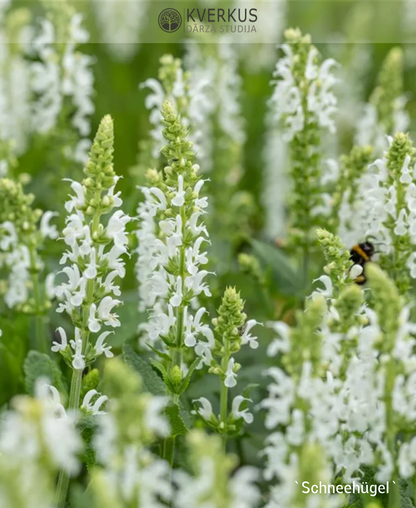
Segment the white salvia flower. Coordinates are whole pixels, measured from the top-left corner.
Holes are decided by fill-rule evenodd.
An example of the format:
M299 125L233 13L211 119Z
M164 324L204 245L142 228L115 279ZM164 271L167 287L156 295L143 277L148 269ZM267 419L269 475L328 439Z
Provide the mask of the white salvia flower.
M272 67L275 57L275 50L271 44L265 42L264 35L272 33L276 35L276 40L281 40L281 36L287 22L287 12L289 3L285 0L277 2L270 2L264 3L260 0L254 0L252 6L257 8L263 14L256 20L256 32L251 32L250 41L255 44L234 44L239 56L239 60L245 64L249 69L251 73L256 74L266 69L268 70ZM243 12L247 6L243 0L233 0L233 7L240 8ZM209 7L208 1L207 6Z
M216 47L216 53L206 52L204 47L190 40L187 41L186 47L185 66L190 71L189 86L189 110L190 124L198 130L191 138L196 146L195 150L201 160L204 160L204 171L215 170L212 157L213 129L211 122L205 120L215 113L218 120L219 135L230 139L234 146L242 145L245 140L244 123L241 112L240 98L241 92L241 78L238 73L237 64L238 59L234 47L224 38ZM234 178L238 180L238 173Z
M101 415L106 414L101 408L108 400L108 396L102 395L94 389L88 391L84 397L81 407L85 409L88 412L94 415ZM95 401L93 403L91 402L95 397Z
M170 427L168 423L164 414L164 411L166 407L167 401L166 397L157 397L155 396L150 398L147 405L145 416L145 422L147 427L154 432L157 436L165 437L169 435L170 431Z
M227 388L232 388L236 386L237 384L237 380L236 382L237 375L234 371L235 360L234 358L230 358L230 359L227 366L227 370L226 370L224 383Z
M69 264L61 270L68 278L67 282L63 282L56 290L57 297L61 300L58 312L65 311L71 315L75 312L83 314L83 329L75 328L75 340L69 342L74 352L72 366L81 371L103 353L108 358L112 357L111 347L105 344L105 340L111 332L102 328L108 327L115 328L121 325L115 310L122 302L114 297L121 294L119 286L115 284L116 277L123 277L125 273L124 262L122 256L127 253L128 238L125 229L131 219L120 210L112 211L122 203L118 193L114 193L114 187L119 179L114 173L112 167L113 137L113 120L108 116L102 119L85 171L89 183L88 187L77 182L71 182L71 187L74 193L66 204L66 208L69 213L63 233L68 250L61 259L61 264ZM89 211L93 206L99 217L104 213L110 215L105 227L94 219ZM89 334L102 332L95 342L94 348L88 348ZM104 159L107 169L105 179L95 170ZM98 192L100 196L99 205L94 197ZM55 350L64 350L57 345L54 345ZM98 161L96 153L100 153ZM93 294L94 300L90 301Z
M134 0L117 0L103 3L98 0L94 0L92 3L98 23L102 42L106 45L110 54L119 61L130 61L138 51L140 40L140 32L142 28L146 26L147 14L147 6L146 2Z
M115 355L111 352L111 346L108 346L104 343L105 339L114 332L112 332L106 331L108 332L104 332L98 337L94 347L94 348L97 355L98 356L104 353L107 358L111 358Z
M330 277L326 275L324 275L313 281L313 282L317 282L318 281L323 283L324 287L324 289L320 288L316 289L312 295L312 298L315 294L322 295L326 298L331 298L333 290L333 285L332 281Z
M198 177L199 166L191 163L193 156L181 166L178 162L180 156L175 140L165 146L164 151L170 153L169 158L170 166L166 168L163 178L157 178L158 187L142 188L146 200L138 208L140 222L137 235L140 242L138 250L139 257L136 266L136 271L139 281L140 311L150 310L150 318L141 328L143 342L161 343L160 338L175 332L178 322L182 328L183 344L187 347L193 347L202 360L199 364L199 368L211 359L210 351L214 345L214 337L212 332L202 320L206 311L203 307L193 312L198 295L202 293L208 296L212 295L204 279L210 272L201 268L209 261L205 252L201 252L202 243L209 242L208 232L201 219L206 212L207 200L200 194L204 181ZM164 126L171 123L176 114L169 103L165 103L162 112L164 119ZM186 129L181 124L180 138L186 139ZM169 269L172 262L176 263L177 269L173 271Z
M212 73L200 69L196 64L188 67L193 69L189 77L185 75L181 67L181 61L166 54L161 60L162 68L167 69L168 78L162 83L155 79L147 79L139 88L149 88L152 93L146 97L145 105L150 111L150 121L153 127L150 133L153 144L152 155L156 160L160 155L160 151L165 143L163 135L162 116L160 112L165 100L169 100L181 116L181 120L190 131L189 135L193 145L193 149L200 159L204 161L204 170L210 170L212 163L211 155L212 151L211 147L212 129L210 123L206 120L214 110L215 106L212 100L216 100L211 92Z
M210 401L204 397L201 397L198 399L193 400L193 404L198 402L202 405L194 411L201 416L204 420L210 420L213 415L213 413L212 406Z
M20 243L15 227L10 221L0 224L0 267L5 267L8 271L8 281L4 298L7 307L13 308L28 301L29 295L29 288L31 276L30 273L30 254L27 246Z
M25 54L28 40L31 35L30 19L25 10L19 11L10 10L6 15L4 11L10 1L2 2L0 17L2 27L0 31L0 42L1 46L0 55L0 120L2 127L0 137L1 142L10 147L11 155L21 155L27 147L29 137L31 133L31 126L29 121L31 104L30 75L30 66ZM7 167L9 163L8 158L0 162L0 176L7 176ZM10 40L11 34L10 29L13 24L13 40Z
M91 69L93 61L92 57L84 54L77 50L78 45L84 43L88 40L88 34L82 26L82 15L73 11L72 7L65 5L61 17L66 18L68 25L68 39L60 40L61 34L57 32L59 23L54 24L55 18L51 20L41 19L40 29L33 42L33 47L39 59L31 64L32 78L30 84L37 97L33 107L31 118L32 122L32 128L35 132L46 133L56 127L58 119L66 101L69 100L75 111L71 118L72 126L81 138L78 142L76 147L65 147L64 152L67 158L72 159L78 162L85 163L89 142L86 137L90 132L90 116L95 111L92 99L93 91L93 75ZM63 43L63 51L57 51L56 43Z
M71 346L75 353L74 353L72 365L74 369L79 370L84 370L85 366L85 355L82 354L83 344L82 340L80 336L80 330L77 328L75 328L75 340L70 341Z
M242 343L243 345L248 344L249 344L252 349L257 349L259 345L257 341L258 339L259 338L253 336L250 334L250 330L255 326L261 324L255 320L251 319L246 323L243 334L241 337Z
M361 275L363 271L363 267L359 265L355 264L357 265L353 265L349 273L349 277L353 280L354 280L359 276Z
M253 422L253 415L249 412L248 408L244 409L245 410L240 411L240 405L245 401L252 402L251 400L239 395L234 398L232 404L232 414L235 419L243 418L245 422L249 424Z
M384 151L389 148L388 136L394 135L397 132L405 132L409 129L410 119L409 115L405 109L408 99L403 92L403 61L404 59L402 49L398 47L395 47L390 50L385 59L379 73L377 86L374 90L369 102L362 107L363 113L358 123L356 135L355 143L360 146L368 145L373 146L375 154L380 157Z
M236 472L230 481L230 490L232 498L230 508L253 508L259 505L261 495L256 483L259 479L259 471L253 467L246 466L237 470Z
M22 472L32 464L42 460L46 455L56 469L61 468L70 474L76 473L79 469L78 453L82 450L82 441L75 429L73 416L66 413L57 390L48 384L47 380L40 378L35 383L35 400L23 397L15 404L15 409L6 411L3 416L0 432L0 450L3 461L7 458L9 466L21 464ZM30 410L32 404L36 404L37 411Z
M283 57L279 59L274 75L276 87L270 101L275 121L283 122L284 130L283 137L285 141L290 142L296 134L304 129L305 123L305 114L302 103L304 91L299 88L294 77L295 56L290 43L282 44ZM307 111L316 123L321 127L327 129L331 132L335 132L335 124L332 117L336 110L337 102L332 90L336 81L331 72L336 63L333 59L327 59L320 64L316 64L318 52L309 42L309 53L304 78L307 83Z
M273 340L268 347L267 352L268 356L276 356L280 352L288 352L290 348L290 334L289 336L290 328L288 324L281 321L277 322L270 322L265 325L271 328L277 333L279 337Z
M242 468L232 477L232 466L221 449L221 442L217 436L207 436L197 431L193 431L188 438L188 446L192 449L193 474L177 469L173 474L173 481L176 487L172 507L177 508L181 507L192 508L198 508L219 506L219 500L227 499L227 506L234 508L240 507L245 508L255 508L260 498L260 494L255 484L259 473L253 468ZM221 478L225 481L218 482L217 478Z
M59 334L61 339L61 343L59 343L55 341L53 341L53 345L51 349L53 352L64 351L67 347L68 343L67 340L67 336L65 330L61 327L60 327L56 330Z
M91 488L100 487L100 495L111 492L111 499L116 499L133 506L151 506L158 507L169 503L171 496L170 468L168 463L153 455L150 448L158 438L170 436L170 429L165 415L166 397L154 397L147 393L137 392L136 374L125 366L120 360L113 360L108 366L109 382L114 374L117 379L128 378L130 382L126 383L126 391L112 397L108 402L106 409L107 413L101 415L97 420L97 429L92 442L100 467L99 474L101 481ZM129 409L133 405L137 409L132 413ZM135 428L133 433L127 430Z
M399 133L388 140L389 148L384 154L383 158L376 160L369 170L369 174L364 175L359 184L360 191L354 211L355 217L351 222L349 234L355 236L355 243L357 239L372 238L381 254L381 263L383 267L383 256L395 257L396 263L400 263L402 273L408 269L409 276L413 278L416 272L412 269L414 259L412 245L416 245L416 206L416 195L415 164L412 144L407 135ZM399 243L403 245L408 244L409 248L398 247ZM397 198L400 191L400 199Z

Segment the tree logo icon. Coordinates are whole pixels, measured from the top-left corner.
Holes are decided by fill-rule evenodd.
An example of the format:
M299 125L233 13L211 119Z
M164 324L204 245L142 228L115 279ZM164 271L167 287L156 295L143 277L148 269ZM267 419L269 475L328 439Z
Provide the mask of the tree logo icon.
M182 18L179 12L175 9L171 8L167 8L162 11L159 16L158 21L160 28L164 31L170 33L177 31L180 27L182 23Z

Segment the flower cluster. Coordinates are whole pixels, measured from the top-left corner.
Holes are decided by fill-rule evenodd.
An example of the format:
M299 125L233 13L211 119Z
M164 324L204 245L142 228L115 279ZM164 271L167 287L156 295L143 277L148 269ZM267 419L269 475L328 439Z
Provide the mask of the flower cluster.
M152 140L152 155L156 162L165 143L163 133L164 126L161 111L164 103L167 99L181 116L184 126L190 130L190 137L195 151L201 159L209 159L211 148L207 143L211 137L206 130L209 124L206 119L210 114L212 107L207 95L207 88L210 82L209 75L195 75L183 71L181 59L174 59L171 55L165 55L160 59L159 80L150 78L140 85L140 88L148 88L153 92L146 97L145 105L150 111L150 121L153 127L150 133Z
M366 104L363 116L359 122L356 135L356 144L360 146L365 145L373 145L376 155L381 156L383 152L388 146L387 139L387 135L393 135L397 132L405 132L409 125L409 116L405 109L407 100L403 92L403 53L401 48L395 47L389 52L384 61L378 77L378 83L371 96L368 104Z
M251 234L250 221L255 207L253 198L249 193L238 188L243 174L244 144L246 140L245 125L241 109L242 81L238 73L237 50L226 39L215 45L199 44L188 40L186 48L185 67L189 72L190 110L195 112L189 123L193 129L196 124L202 139L197 141L195 151L199 159L204 161L203 171L208 172L215 192L212 193L210 227L215 227L218 236L228 239L232 231L234 243L239 241L239 237ZM202 89L206 97L200 97L194 93L203 83L210 84Z
M162 506L159 502L160 498L166 502L171 499L171 489L168 464L152 454L148 447L155 442L157 438L166 436L169 432L169 426L162 413L165 406L164 398L152 396L142 392L140 378L119 360L115 359L107 364L103 379L105 392L109 394L108 412L98 418L98 429L93 441L97 464L92 471L92 479L91 488L96 505L105 508L128 505L144 508L148 506Z
M237 385L237 373L240 367L233 356L240 350L242 345L248 345L253 349L257 349L258 345L257 338L250 333L252 328L258 323L254 320L247 321L247 315L243 312L244 303L235 288L226 288L220 308L218 310L218 317L213 320L215 335L215 345L212 351L212 355L220 360L211 359L209 372L219 376L221 380L220 414L218 418L213 414L211 402L204 397L194 400L201 405L196 411L207 423L210 427L225 435L232 435L238 433L244 422L252 424L253 416L246 406L250 400L240 394L233 399L231 415L228 414L228 391Z
M410 395L415 361L414 353L416 325L409 321L410 310L402 301L394 284L377 266L369 264L366 269L371 296L365 303L363 290L355 284L346 285L343 277L335 277L336 290L333 298L327 301L317 292L307 301L305 312L298 312L296 327L291 328L284 322L270 323L278 336L269 348L269 354L274 356L281 352L281 365L270 368L269 375L274 379L269 388L269 397L260 404L267 410L266 427L274 431L268 437L265 452L268 460L265 472L267 479L279 478L279 484L273 488L270 507L288 506L299 493L293 482L299 472L303 450L312 443L323 450L328 462L325 467L330 478L337 476L346 483L362 479L364 465L374 468L376 482L397 481L398 475L406 479L414 473L416 455L412 454L412 438L406 433L413 426L414 402ZM392 500L399 494L393 485ZM336 265L348 267L340 258ZM330 243L335 249L337 242L329 237ZM339 506L335 498L329 506Z
M321 276L318 280L324 284L326 290L318 289L314 293L322 293L327 299L331 299L339 294L343 289L360 275L362 271L362 267L355 265L355 267L350 259L350 253L342 242L339 237L334 235L323 229L317 229L316 232L320 246L324 254L327 263L324 269L325 275Z
M291 177L293 181L293 191L290 206L290 217L293 239L306 250L312 240L311 233L314 225L319 225L318 217L327 211L322 188L320 134L321 129L327 129L331 133L335 133L335 125L332 117L336 110L337 101L332 91L335 81L332 70L336 63L332 58L321 62L318 52L312 44L309 35L303 36L299 30L285 30L286 43L282 45L283 55L277 63L275 73L275 89L269 102L272 114L271 118L281 126L283 139L290 144L291 168Z
M38 59L31 64L31 88L38 98L34 101L31 115L33 131L43 134L50 133L60 126L60 118L70 110L71 123L76 135L76 139L74 143L64 147L66 157L82 163L86 162L88 150L90 143L87 137L90 133L90 117L94 110L92 99L93 91L93 75L91 69L92 57L82 53L77 49L78 45L88 41L89 34L82 26L82 15L76 12L68 2L64 1L57 6L51 5L52 9L48 17L41 20L40 30L33 41L33 47ZM68 136L62 132L61 136Z
M78 456L82 449L82 441L74 427L74 415L67 413L61 403L59 394L55 387L49 385L45 379L39 378L36 382L34 399L28 396L20 396L13 399L12 407L3 413L0 428L0 500L3 506L14 508L41 506L53 506L54 483L57 470L62 467L69 475L78 472L80 465Z
M258 472L255 468L247 466L240 469L232 475L235 463L233 459L221 450L221 443L217 436L206 437L201 431L194 431L187 437L190 449L190 462L192 469L191 473L179 470L174 472L173 480L177 490L174 495L173 506L177 508L183 507L192 508L201 508L208 506L215 508L253 508L258 506L260 499L260 492L255 482L258 480Z
M355 235L356 241L362 241L368 238L373 240L381 254L380 264L393 276L401 291L406 291L410 283L410 278L416 278L416 257L413 252L413 247L416 243L416 231L414 231L414 223L416 216L416 184L414 167L415 163L415 148L407 135L400 133L389 139L389 148L381 159L376 160L371 168L363 176L360 180L360 191L354 207L355 219L351 221L352 229Z
M31 16L29 10L23 8L4 14L3 10L9 2L3 2L1 6L0 21L0 40L3 48L0 54L0 122L2 126L0 136L2 142L7 141L11 146L13 153L20 154L27 148L28 137L32 131L29 119L32 99L30 85L30 66L24 55L27 48L31 33L30 20Z
M340 156L338 177L334 188L332 208L330 223L331 228L337 233L346 245L351 246L361 239L363 233L359 230L360 226L356 220L359 214L359 210L362 205L361 201L362 197L361 194L363 187L363 175L367 173L367 168L373 160L373 149L369 146L358 147L354 146L348 155Z
M108 327L113 328L120 326L120 322L114 310L121 302L115 298L121 294L115 279L126 275L122 256L127 253L128 240L125 228L131 219L120 210L113 211L121 206L122 201L114 189L118 179L113 168L113 147L114 141L113 122L110 116L105 116L100 123L84 172L86 177L82 183L72 181L71 186L74 193L64 205L69 214L63 232L65 244L68 248L61 260L61 264L68 264L61 271L68 277L68 281L61 284L57 289L57 296L62 300L57 312L68 312L75 326L74 336L68 345L66 333L61 327L59 331L61 338L61 343L54 343L53 350L61 353L74 369L81 371L103 353L108 357L112 357L111 348L105 345L105 340L111 332L101 330ZM93 346L90 342L89 335L101 332ZM101 218L106 215L111 215L104 226Z
M24 194L22 185L10 179L4 178L0 180L0 266L8 278L4 288L4 301L9 308L13 308L40 316L50 307L50 300L54 297L53 274L46 276L44 280L39 279L44 268L40 253L46 238L56 239L58 235L57 228L50 221L56 214L50 211L44 212L38 209L33 209L34 194ZM42 350L46 349L44 344L39 344Z
M95 10L98 24L101 34L101 40L107 47L110 54L119 61L128 61L133 59L139 47L140 41L139 37L141 29L145 26L147 18L147 6L145 2L133 0L117 0L104 3L98 0L94 0L92 4Z
M163 173L152 179L158 186L142 188L147 201L139 207L140 225L138 234L141 244L139 251L138 267L139 283L147 289L141 292L147 300L142 302L142 308L148 308L151 312L150 318L145 326L146 337L151 343L162 342L171 354L167 375L171 379L170 390L178 394L182 388L182 355L184 348L195 348L195 352L204 362L209 364L213 345L213 334L209 327L203 324L202 318L206 310L202 307L194 314L192 310L192 302L200 295L210 296L210 291L204 279L209 272L201 267L208 262L204 248L204 244L209 242L208 232L201 218L204 214L208 203L206 198L199 196L204 182L198 175L199 166L193 163L194 155L191 144L187 139L187 130L170 102L165 101L162 110L164 130L163 134L168 144L164 147L163 152L169 165L164 168ZM144 263L149 263L151 271L141 269Z

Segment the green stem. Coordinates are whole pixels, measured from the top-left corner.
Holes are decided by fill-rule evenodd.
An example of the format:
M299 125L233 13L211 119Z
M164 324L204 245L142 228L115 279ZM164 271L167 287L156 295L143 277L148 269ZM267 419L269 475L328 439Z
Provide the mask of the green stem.
M172 470L173 468L174 461L175 447L176 436L172 436L170 437L165 439L164 443L163 452L163 458L167 461L168 461L171 467Z
M38 351L48 354L49 350L47 343L43 318L43 302L42 291L40 286L38 265L37 260L36 249L32 246L29 250L30 256L30 270L33 287L34 308L35 318L35 328L36 346Z
M68 409L78 409L79 405L81 389L82 385L82 371L74 369L72 375ZM64 470L60 470L58 478L57 488L56 493L56 508L65 508L66 501L69 485L70 477Z
M177 366L181 369L182 363L182 348L183 342L184 320L184 306L182 305L178 307L177 314L176 346L173 356L172 367ZM182 285L182 291L184 291L185 271L185 246L181 244L180 248L179 271L179 276L181 277ZM186 232L186 219L184 207L182 206L181 212L182 222L182 236L184 239Z
M224 382L225 380L223 375L221 378L220 407L220 425L222 425L225 432L226 429L226 424L228 417L228 388ZM225 354L222 360L222 364L221 366L224 373L227 369L230 358L230 345L228 340L225 340L224 349L225 347ZM224 451L226 451L227 441L227 434L224 432L223 437L222 435Z

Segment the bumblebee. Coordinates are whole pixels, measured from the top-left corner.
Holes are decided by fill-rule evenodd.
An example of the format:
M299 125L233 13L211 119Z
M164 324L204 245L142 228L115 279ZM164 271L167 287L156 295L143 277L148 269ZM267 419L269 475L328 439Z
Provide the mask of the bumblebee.
M365 284L366 280L365 273L365 264L370 261L375 252L375 247L371 242L367 241L362 243L354 245L350 251L350 258L354 265L358 265L363 267L363 272L355 279L355 283L361 285Z

